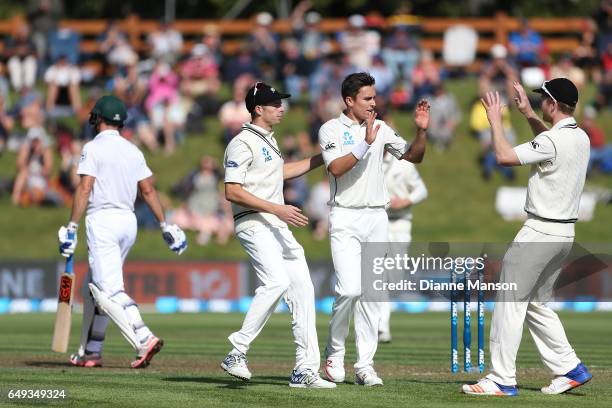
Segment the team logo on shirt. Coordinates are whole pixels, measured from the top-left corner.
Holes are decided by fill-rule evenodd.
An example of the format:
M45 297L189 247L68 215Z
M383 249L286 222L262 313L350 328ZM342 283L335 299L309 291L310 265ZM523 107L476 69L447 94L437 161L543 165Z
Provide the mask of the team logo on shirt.
M352 135L347 131L345 131L342 138L343 140L343 145L354 145L355 143L355 142Z
M264 158L264 161L267 162L272 160L272 157L269 151L266 147L262 147L262 154Z

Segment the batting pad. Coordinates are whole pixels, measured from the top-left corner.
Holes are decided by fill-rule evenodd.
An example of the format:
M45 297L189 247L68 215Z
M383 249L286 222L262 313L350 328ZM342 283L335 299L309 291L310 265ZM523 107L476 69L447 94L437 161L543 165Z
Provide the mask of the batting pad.
M95 284L89 283L90 290L98 306L119 328L123 335L136 351L140 349L140 344L137 339L136 333L132 324L129 319L126 308L134 303L132 299L123 292L120 292L111 297L107 294L99 289Z

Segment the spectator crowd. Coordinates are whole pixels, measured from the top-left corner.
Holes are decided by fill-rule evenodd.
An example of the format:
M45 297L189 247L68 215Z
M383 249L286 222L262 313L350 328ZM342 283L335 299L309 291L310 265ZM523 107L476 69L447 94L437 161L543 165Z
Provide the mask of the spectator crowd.
M221 128L220 143L227 144L250 117L244 103L246 90L257 80L277 84L293 96L290 103L304 106L309 126L300 133L280 136L286 160L296 160L316 152L318 128L326 121L339 115L343 108L339 85L348 73L367 70L375 77L378 95L377 106L383 116L389 110L410 110L420 98L430 99L432 116L428 137L435 150L444 155L456 138L458 125L465 119L480 149L479 161L485 181L499 171L508 181L514 178L513 171L496 166L488 123L478 97L462 116L457 100L444 83L454 74L432 51L421 46L419 21L406 2L387 20L376 12L348 16L346 29L331 34L321 31L322 19L307 0L299 2L290 15L291 33L282 36L273 30L274 16L264 11L253 16L254 28L232 54L223 53L223 38L216 24L204 25L202 33L190 46L169 20L160 22L147 36L145 49L134 49L118 22L109 20L92 53L82 51L80 33L59 26L63 11L61 0L30 1L27 15L4 40L0 68L0 151L16 151L16 172L10 183L0 183L0 187L8 191L14 206L68 205L79 178L75 173L82 145L95 136L87 122L89 112L98 97L111 92L125 101L129 115L121 134L151 153L172 156L189 135L206 134L205 117L217 120ZM528 86L539 87L543 80L560 76L570 78L581 91L588 82L596 84L594 100L581 100L577 116L583 118L584 128L591 138L593 154L589 171L612 172L612 148L606 144L604 131L596 125L597 113L610 107L612 92L612 1L604 0L580 33L579 47L560 55L552 55L542 38L525 19L504 43L495 43L477 75L478 96L491 89L499 90L508 105L512 98L512 82L518 80ZM222 166L204 151L199 162L172 187L171 195L176 204L169 214L172 223L197 232L197 242L205 246L212 238L221 245L228 241L232 230L232 217L222 193ZM328 185L326 179L309 188L306 179L299 178L286 184L285 201L304 208L313 220L313 235L320 240L326 236ZM137 207L138 221L147 226L151 218L144 208ZM503 119L509 139L516 139L509 116ZM230 90L228 99L221 98L223 87Z

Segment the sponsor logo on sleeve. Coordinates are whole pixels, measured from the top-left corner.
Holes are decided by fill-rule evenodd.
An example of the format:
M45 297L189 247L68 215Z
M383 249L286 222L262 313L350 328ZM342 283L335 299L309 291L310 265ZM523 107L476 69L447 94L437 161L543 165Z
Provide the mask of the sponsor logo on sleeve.
M238 166L238 165L235 161L231 160L227 160L229 161L226 161L225 166L227 168L237 168Z
M84 162L86 158L86 151L83 150L80 155L80 162Z
M533 148L534 149L538 149L540 145L539 144L537 141L533 140L530 142Z
M326 151L331 150L336 148L336 146L333 142L329 142L331 143L327 143L324 147L325 152Z

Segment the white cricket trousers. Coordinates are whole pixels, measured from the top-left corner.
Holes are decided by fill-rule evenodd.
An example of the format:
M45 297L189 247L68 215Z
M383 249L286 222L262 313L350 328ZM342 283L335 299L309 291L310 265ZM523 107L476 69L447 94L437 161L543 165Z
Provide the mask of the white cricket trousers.
M562 264L572 248L573 238L550 235L539 232L527 226L523 226L516 236L512 245L504 256L500 278L501 282L518 282L518 293L500 292L493 311L490 340L491 372L486 377L500 384L509 386L516 385L516 358L523 331L523 322L526 322L539 352L541 359L554 375L562 375L575 368L580 362L568 340L559 316L545 304L552 296L554 285L561 271Z
M144 324L137 305L124 291L123 266L125 260L136 239L137 233L137 221L134 213L126 210L110 209L97 211L86 218L89 272L89 279L114 301L122 305L139 341L143 342L151 333L148 327ZM79 352L86 350L90 352L101 352L109 317L100 312L95 305L86 284L84 286L84 307L82 332Z
M292 329L296 347L296 369L308 368L318 373L320 365L320 357L316 327L316 320L314 296L314 290L302 246L295 239L291 231L286 227L274 227L266 225L261 225L237 233L237 237L249 256L252 265L262 285L255 290L255 295L240 330L227 337L234 347L243 353L247 353L251 343L261 331L283 296L288 306L292 319Z
M388 242L388 220L386 212L382 207L376 208L352 209L333 207L330 213L330 236L332 256L336 276L335 293L335 300L329 325L329 335L326 350L326 357L343 359L345 354L345 340L348 334L351 314L354 314L354 319L357 360L354 366L356 374L373 366L373 361L378 342L378 331L380 316L380 302L360 302L361 291L361 242Z
M396 220L389 220L388 225L388 240L390 244L391 254L397 254L408 253L411 240L411 228L412 224L411 220L403 219L398 219ZM391 300L384 302L380 302L380 314L379 333L390 333Z

